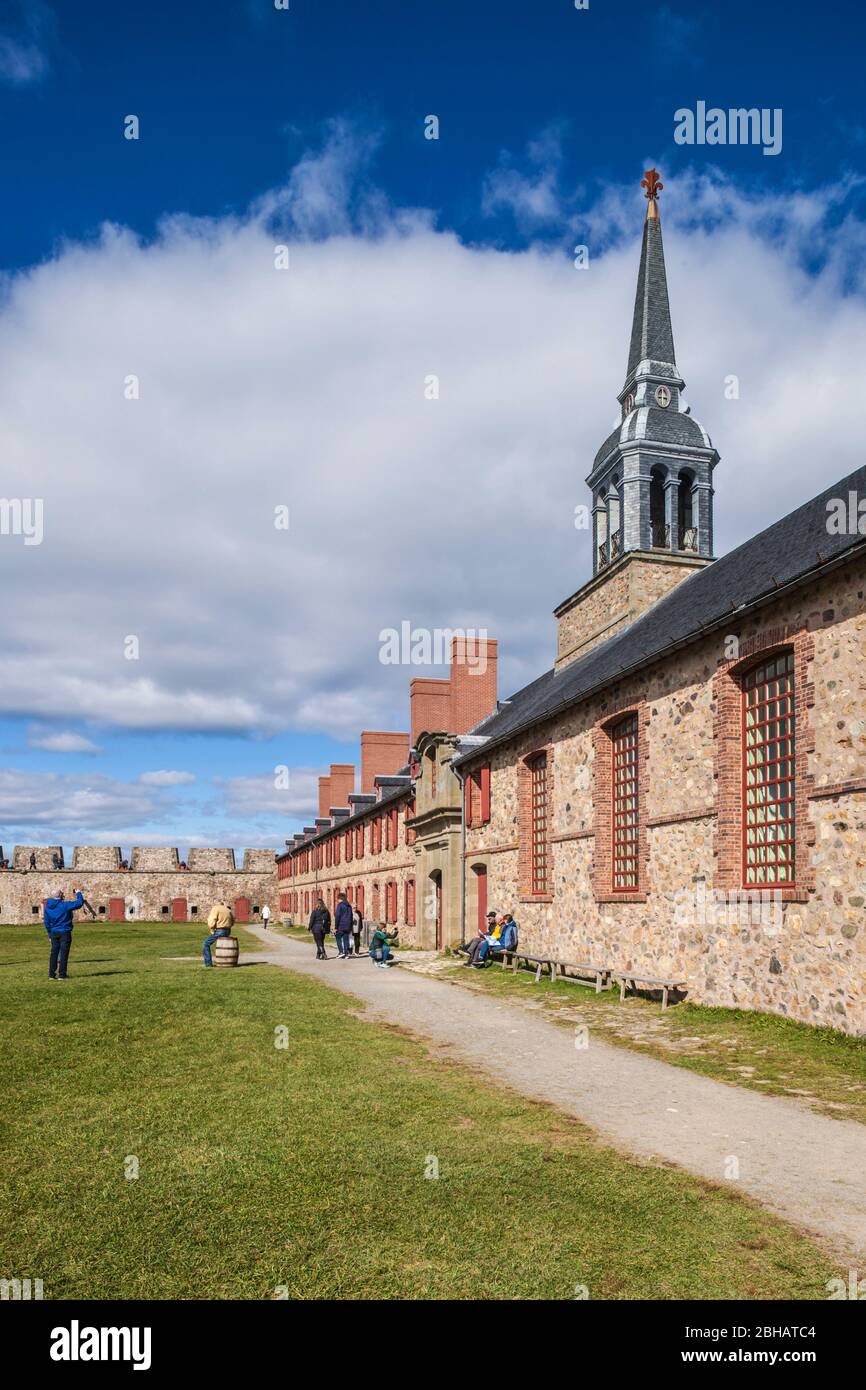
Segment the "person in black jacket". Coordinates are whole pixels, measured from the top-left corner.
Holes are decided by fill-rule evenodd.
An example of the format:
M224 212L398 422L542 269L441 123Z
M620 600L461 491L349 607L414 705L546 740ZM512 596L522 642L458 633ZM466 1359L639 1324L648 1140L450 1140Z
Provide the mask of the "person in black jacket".
M341 959L349 958L351 951L352 920L352 911L345 892L341 892L338 897L334 918L334 929L339 955Z
M324 947L324 937L330 932L331 919L330 914L320 893L310 916L308 929L313 935L317 950L317 959L327 959L327 954Z

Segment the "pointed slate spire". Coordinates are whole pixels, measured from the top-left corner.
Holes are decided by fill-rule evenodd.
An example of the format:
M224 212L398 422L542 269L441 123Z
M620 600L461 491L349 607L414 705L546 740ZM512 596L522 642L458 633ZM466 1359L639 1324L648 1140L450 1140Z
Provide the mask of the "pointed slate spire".
M677 376L661 228L657 200L663 186L655 169L647 170L642 182L648 201L643 237L625 387L632 387L640 364L649 361L657 365L656 375ZM658 367L669 367L669 372L658 371Z
M649 169L641 182L649 202L645 219L626 380L618 397L622 417L597 453L587 482L593 494L594 568L596 575L633 552L656 557L666 552L690 562L705 563L712 557L712 474L719 457L709 437L683 400L684 383L676 365L660 222L657 201L662 186L656 169Z

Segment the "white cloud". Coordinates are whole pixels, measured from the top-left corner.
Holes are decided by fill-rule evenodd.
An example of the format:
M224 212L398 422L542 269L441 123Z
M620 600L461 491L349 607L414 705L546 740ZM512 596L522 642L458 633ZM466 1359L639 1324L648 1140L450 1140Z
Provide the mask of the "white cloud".
M277 784L276 776L257 776L216 779L222 794L225 813L244 822L250 822L261 816L271 823L274 815L285 818L286 827L293 820L305 820L308 824L318 813L318 771L311 769L290 769L287 788Z
M11 828L16 839L25 842L26 833L45 834L67 834L86 843L88 832L115 832L116 826L164 817L170 810L168 803L134 785L126 784L104 775L95 775L85 780L74 775L26 772L15 769L0 769L0 822L6 835Z
M591 269L579 273L560 249L466 246L424 213L394 211L368 182L372 141L335 124L320 158L305 156L284 189L261 199L247 218L167 220L151 244L109 227L94 246L65 246L51 262L9 280L0 323L0 443L6 495L44 498L45 538L40 547L0 538L5 640L0 712L137 729L231 730L263 735L288 726L354 738L362 727L406 727L408 679L420 670L380 665L378 633L385 627L484 627L499 640L503 696L550 666L554 645L553 606L590 574L590 535L573 529L574 506L588 499L583 480L610 425L626 362L643 205L638 188L603 190L584 220L591 243ZM846 189L749 198L716 176L666 178L663 214L677 353L694 410L722 451L716 494L717 550L724 550L858 465L860 370L866 313L859 291L864 226L843 212ZM224 789L231 805L251 812L267 789L256 779L237 779ZM274 270L274 244L291 244L291 269ZM274 529L274 507L290 506L291 531ZM725 400L727 375L740 376L740 400ZM127 375L140 378L140 400L123 398ZM424 399L427 375L439 376L440 399ZM813 276L802 270L811 250L823 261ZM123 655L128 636L138 637L138 661Z
M521 231L527 235L549 224L563 223L564 199L560 184L560 172L562 161L562 127L554 124L544 129L538 137L527 145L525 161L528 165L528 172L522 173L515 167L508 151L501 152L497 168L489 172L484 181L482 192L482 209L489 218L505 210L510 211Z
M11 12L0 26L0 79L14 86L25 86L39 81L47 74L49 67L48 49L53 34L55 21L52 11L39 0L13 0L8 8Z
M159 770L142 773L138 780L144 786L168 787L191 784L196 780L195 775L189 772L176 770Z
M62 731L52 732L33 728L28 736L28 746L58 753L98 753L102 751L99 746L84 736L73 731Z

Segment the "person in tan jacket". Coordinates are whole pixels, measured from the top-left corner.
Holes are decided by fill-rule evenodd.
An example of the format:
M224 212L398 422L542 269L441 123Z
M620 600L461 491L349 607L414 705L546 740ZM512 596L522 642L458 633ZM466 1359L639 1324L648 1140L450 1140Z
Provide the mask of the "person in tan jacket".
M212 907L207 920L207 924L212 933L204 940L202 948L204 968L211 968L213 964L211 957L211 947L219 938L230 935L234 920L233 914L228 906L223 902L217 902Z

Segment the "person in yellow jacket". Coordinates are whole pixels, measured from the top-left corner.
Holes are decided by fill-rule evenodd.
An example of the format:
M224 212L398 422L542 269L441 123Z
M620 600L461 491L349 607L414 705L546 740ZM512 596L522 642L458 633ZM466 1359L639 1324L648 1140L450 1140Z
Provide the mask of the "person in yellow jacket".
M228 906L223 902L217 902L212 907L207 920L207 924L212 933L204 940L202 950L204 968L211 968L213 964L211 957L211 946L221 937L229 936L234 922L233 914Z

